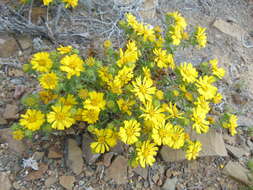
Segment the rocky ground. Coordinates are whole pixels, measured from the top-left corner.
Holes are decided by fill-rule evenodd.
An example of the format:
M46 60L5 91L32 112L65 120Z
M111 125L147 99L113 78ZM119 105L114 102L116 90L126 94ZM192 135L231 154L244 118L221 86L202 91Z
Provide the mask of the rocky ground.
M253 1L249 0L150 0L136 1L133 5L131 0L118 1L118 5L112 8L94 3L101 1L82 0L79 7L71 12L67 10L61 12L62 17L58 19L57 29L52 38L47 32L41 35L24 30L22 35L16 31L7 34L5 26L0 24L0 64L0 190L14 189L27 190L47 189L54 190L68 189L83 190L131 189L198 190L240 190L247 189L246 185L252 185L253 178L249 179L250 173L246 165L247 161L253 157L253 135L248 132L253 125ZM11 136L11 131L8 127L18 119L18 114L23 111L19 103L22 95L36 90L37 86L33 79L21 71L22 64L26 63L32 53L42 50L49 50L55 47L60 43L71 44L75 47L80 48L84 56L91 47L99 52L101 42L109 37L114 41L116 47L121 45L121 33L114 24L123 15L124 11L132 11L146 22L163 26L163 13L179 10L187 20L190 28L196 25L207 27L208 39L208 46L202 50L190 49L178 52L176 61L190 61L195 64L216 57L227 72L226 76L219 86L224 97L224 103L217 108L220 112L228 110L238 115L239 121L238 135L232 137L223 130L213 130L208 134L197 137L203 144L203 150L199 158L195 161L185 161L181 151L173 151L164 147L160 150L157 163L147 169L137 168L133 169L127 166L127 156L124 152L124 147L119 144L112 152L101 155L92 155L88 145L91 139L87 134L81 134L75 135L75 130L69 130L65 136L54 134L49 137L36 136L34 140L14 141ZM39 4L35 2L30 15L31 22L37 25L43 25L46 16L46 9ZM17 12L28 19L29 6L16 7ZM17 2L0 0L0 7L2 11L4 6L13 7ZM82 23L84 16L92 24L88 27ZM63 33L71 32L72 38L65 39ZM102 18L96 11L106 11ZM1 12L0 19L7 15ZM5 22L10 18L4 17ZM105 33L99 35L103 29Z

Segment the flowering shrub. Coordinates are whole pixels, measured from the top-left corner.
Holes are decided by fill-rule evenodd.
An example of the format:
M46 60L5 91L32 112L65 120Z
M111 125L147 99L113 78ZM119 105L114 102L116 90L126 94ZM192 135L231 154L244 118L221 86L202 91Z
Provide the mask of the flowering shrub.
M25 136L32 136L37 130L49 132L53 130L65 130L71 127L80 127L79 123L84 123L85 129L94 136L94 141L89 145L94 153L103 153L108 151L120 141L129 146L130 163L135 167L138 163L143 167L154 164L158 149L162 145L167 146L173 149L185 149L187 160L196 159L201 148L201 142L192 140L188 133L194 131L198 134L207 133L210 127L221 126L228 129L232 135L236 134L237 116L226 113L217 117L213 117L210 112L215 104L220 104L223 98L214 84L224 76L225 71L218 67L218 60L212 59L195 67L190 62L176 63L174 57L176 49L192 45L201 48L206 46L207 38L204 28L198 26L192 34L185 32L187 24L184 18L177 12L166 14L167 28L163 34L161 28L139 23L133 15L127 14L125 20L119 23L126 33L128 39L125 47L118 50L112 49L110 40L104 42L104 60L98 60L92 56L84 60L80 56L78 51L70 46L60 47L56 51L48 52L41 52L34 54L29 64L24 64L24 70L36 76L42 89L38 92L24 97L21 102L27 107L26 113L22 114L19 122L13 125L15 139L21 139Z
M73 7L71 8L75 8L78 4L78 0L62 0L60 1L64 3L66 8ZM51 4L52 4L57 1L53 0L41 0L43 1L43 5L48 6ZM29 2L29 0L20 0L20 2L24 4Z

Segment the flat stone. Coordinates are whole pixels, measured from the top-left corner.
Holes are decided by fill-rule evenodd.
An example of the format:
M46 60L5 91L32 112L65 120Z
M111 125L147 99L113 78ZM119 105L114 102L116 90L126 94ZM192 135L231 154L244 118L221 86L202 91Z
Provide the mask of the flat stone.
M246 33L245 32L241 27L234 23L223 21L225 20L217 19L213 24L213 26L220 30L222 32L235 38L240 41L242 40L242 36Z
M0 114L0 125L6 125L8 123L6 119L4 119Z
M34 152L33 156L32 156L34 160L38 161L42 159L44 157L45 153L44 152L40 152L36 151L37 152Z
M128 182L127 177L127 169L128 163L126 158L120 155L116 157L116 158L112 163L110 167L108 168L107 172L107 176L109 179L113 179L116 184L126 184Z
M31 47L32 47L32 41L30 37L22 36L18 38L19 44L20 44L22 49L25 50Z
M248 151L244 150L246 149L241 148L233 147L235 146L226 145L227 150L235 157L238 159L245 155L249 154Z
M111 165L111 161L114 155L114 153L110 152L105 154L104 154L103 158L103 162L104 166L109 167Z
M68 139L68 165L76 175L79 175L83 170L84 163L83 162L82 153L81 149L78 145L76 141L73 139Z
M232 136L228 134L223 134L223 138L225 142L226 143L232 145L236 144L236 140L235 136Z
M237 120L238 126L247 127L253 127L253 119L249 117L241 115L238 116L238 122Z
M13 130L9 128L4 128L6 129L0 129L0 142L3 143L7 143L9 148L13 151L19 154L20 155L21 155L25 152L26 148L25 143L24 145L23 141L15 140L12 135Z
M148 173L148 168L143 168L139 166L135 168L134 167L133 171L142 177L144 178L142 179L147 179Z
M74 176L61 176L59 179L59 183L65 188L68 190L72 190L73 186L74 186L75 178Z
M208 133L198 135L193 133L191 136L191 139L194 140L199 140L202 144L202 149L199 154L199 157L212 156L228 156L227 153L223 139L221 134L217 133L214 129L210 129ZM160 153L164 161L170 162L177 161L185 160L185 152L182 150L175 150L170 148L166 146L162 146Z
M164 190L175 190L176 189L176 185L178 180L177 177L173 177L175 178L169 179L167 178L164 184L161 189Z
M10 181L9 176L6 172L0 172L0 189L3 190L10 190L12 186Z
M53 146L54 147L50 147L49 150L48 154L48 158L53 159L58 159L63 157L63 156L62 152L61 152L58 150Z
M224 167L223 172L233 178L247 185L253 185L253 180L252 182L253 176L251 173L250 175L250 171L243 167L238 163L237 162L229 161L227 165Z
M94 154L91 149L90 147L90 143L94 141L89 135L85 133L84 135L83 133L83 137L82 146L83 156L87 164L91 165L92 164L99 158L101 154Z
M18 113L17 115L18 111L18 106L14 104L7 104L3 114L3 118L8 120L9 119L17 119L18 117Z
M19 48L18 49L18 45L15 39L14 38L7 35L0 35L0 56L1 58L5 58L9 57L14 56L16 52L17 52Z
M29 180L33 180L40 179L43 175L48 169L48 165L44 163L40 163L39 166L39 170L35 171L33 171L26 176L25 179L26 180L31 181Z
M45 180L45 186L48 187L49 187L57 182L58 180L56 176L51 176Z

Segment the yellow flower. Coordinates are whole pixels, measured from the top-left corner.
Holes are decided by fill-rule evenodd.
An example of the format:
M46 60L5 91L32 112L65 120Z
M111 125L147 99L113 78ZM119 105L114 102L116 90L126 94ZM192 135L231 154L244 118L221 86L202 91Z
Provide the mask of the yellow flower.
M61 46L58 48L56 49L58 50L60 54L67 54L71 52L72 50L72 46Z
M206 111L204 110L199 106L193 109L192 118L191 118L194 123L192 126L193 129L199 134L208 132L209 128L209 123L206 119Z
M47 114L47 120L50 124L51 122L51 127L54 129L60 130L64 130L66 128L70 128L75 122L74 118L72 118L70 110L71 110L71 106L57 105L51 107L53 111L52 111Z
M22 140L24 137L24 132L21 130L15 130L17 131L13 131L12 134L13 138L16 140Z
M173 90L173 95L177 97L178 95L179 97L179 93L178 90Z
M222 98L223 98L221 94L219 93L217 93L213 98L213 103L218 104L222 102Z
M168 119L169 118L183 118L182 115L184 114L177 109L177 105L176 102L173 106L172 102L169 102L169 106L165 104L164 105L164 110L169 113Z
M133 28L135 28L138 23L135 16L134 17L131 13L127 13L126 16L128 24Z
M187 100L191 102L193 101L193 97L192 93L188 92L187 91L184 95Z
M104 48L108 49L109 48L112 46L112 42L109 40L105 40L103 46L104 44Z
M164 99L164 95L163 91L159 90L157 90L155 94L156 96L159 100L163 100Z
M89 91L86 89L80 89L78 93L78 96L84 100L85 99L89 96Z
M174 12L168 13L168 16L171 16L175 21L175 25L181 28L182 28L182 30L186 28L187 24L184 18L185 17L182 17L180 13L176 11L177 12Z
M98 153L103 153L107 151L109 151L110 147L111 147L115 146L116 142L115 135L114 135L112 130L110 129L99 129L101 130L95 129L94 132L96 136L97 140L96 142L92 142L90 145L91 148L93 152Z
M216 59L212 59L214 60L210 60L209 62L212 67L212 70L213 74L217 76L218 78L222 79L223 78L225 74L225 70L222 68L218 68L218 60Z
M155 161L155 159L154 157L156 156L158 149L155 144L156 143L152 143L149 141L145 141L139 146L141 147L136 148L137 156L137 161L140 163L141 167L145 168L147 166L145 165L149 165L152 166Z
M137 80L132 82L134 89L131 91L135 93L135 94L140 100L142 102L148 101L152 101L152 95L155 94L156 89L157 88L153 87L153 83L152 79L145 77L144 76L143 81L140 75L139 77L135 79Z
M120 70L119 71L116 77L115 76L115 80L119 80L121 84L122 87L130 81L131 81L131 80L133 77L134 76L133 71L134 67L129 67L125 66Z
M44 104L47 104L53 100L57 98L57 97L58 96L51 91L47 90L43 90L39 92L39 95Z
M96 62L94 58L93 57L89 57L85 60L85 64L89 65L87 66L91 66L95 65L95 61Z
M124 126L122 127L120 127L119 134L120 137L123 142L127 144L133 144L138 141L138 137L140 136L140 129L141 131L140 124L136 120L132 119L130 120L125 120L124 122Z
M182 77L182 79L184 82L191 83L195 82L198 76L198 72L197 71L193 66L191 63L187 63L185 62L179 66L179 70Z
M230 115L229 120L229 121L222 124L223 127L229 129L231 135L234 136L236 134L237 134L236 128L238 127L237 121L238 119L236 115Z
M118 80L114 79L113 81L108 83L108 85L112 93L118 94L118 95L122 93L122 84L120 80Z
M181 127L177 125L173 126L172 124L168 124L168 127L170 131L170 135L168 137L168 143L167 145L172 148L175 149L179 149L179 148L183 147L185 140L186 137L184 132L184 128Z
M152 127L152 137L155 143L160 146L160 145L164 144L162 145L168 145L169 143L170 137L169 139L170 133L171 135L169 123L165 124L165 120L163 120L157 124L153 129Z
M40 85L45 89L55 89L57 85L58 81L58 78L56 74L52 72L51 73L47 73L42 75L39 79Z
M82 115L83 109L79 108L75 111L74 118L76 121L82 121Z
M141 118L143 117L145 121L148 120L149 120L155 123L156 124L160 122L165 119L165 115L161 112L165 111L161 108L157 107L154 107L152 103L152 102L148 102L144 105L146 106L144 107L139 108L144 112L140 117Z
M74 95L70 94L68 94L66 98L62 97L59 99L59 101L62 105L67 106L71 106L72 108L72 106L77 104L76 97L75 99Z
M199 141L191 142L191 140L188 146L187 145L186 156L187 160L192 160L196 159L196 158L199 154L199 153L201 150L202 145Z
M45 116L42 112L38 110L28 109L25 114L23 114L21 115L21 119L19 121L20 125L28 129L33 131L38 130L39 130L41 126L45 121Z
M84 108L89 109L94 109L103 110L105 108L106 102L104 99L104 93L101 93L94 91L90 92L89 93L89 98L88 98L83 102L84 106Z
M197 107L199 106L206 115L210 110L209 103L203 96L199 96L194 103Z
M172 54L167 54L166 50L162 50L161 48L157 49L154 49L153 52L155 55L156 56L154 60L157 64L158 67L161 68L167 68L168 66L172 69L174 69L175 66L174 61Z
M61 64L60 69L63 71L67 72L67 77L69 80L72 76L77 75L75 76L80 76L80 72L84 71L83 62L83 60L76 54L72 54L74 55L68 55L64 57L61 61Z
M127 44L127 48L125 52L120 48L119 51L120 55L120 59L117 61L117 65L120 67L121 67L127 63L135 63L137 61L140 54L136 45L136 42L134 41L129 41Z
M34 54L31 60L31 62L32 68L36 70L37 71L43 72L47 72L50 71L51 68L53 63L48 52L40 52L35 54Z
M217 87L213 86L212 83L214 82L214 78L211 76L206 76L202 77L199 77L198 81L197 79L197 84L195 85L199 88L197 90L201 96L202 95L206 100L212 99L215 95L217 91Z
M61 0L65 3L66 3L65 7L67 8L71 6L73 8L75 8L78 4L78 0Z
M92 124L96 123L98 121L99 117L100 110L98 109L85 109L84 111L83 109L82 116L82 120L88 122L86 123Z
M47 6L54 0L43 0L43 4L46 6Z
M160 36L156 39L155 43L156 47L160 48L164 46L163 45L165 41L162 36Z
M125 100L121 98L117 101L117 105L118 104L120 110L122 110L120 111L127 113L130 117L132 114L131 110L130 112L132 106L135 104L135 101L131 100Z
M147 78L151 78L151 73L149 68L147 67L142 67L142 71L143 71L145 77Z
M154 29L155 32L161 33L162 31L160 26L155 26Z
M198 27L197 28L195 35L196 41L199 47L202 48L200 47L205 47L207 42L207 37L205 32L206 28Z
M155 41L155 36L154 31L155 30L151 29L150 25L147 25L139 24L135 27L137 28L135 29L137 33L137 35L143 36L143 38L144 42L148 41L153 42Z
M172 40L172 44L176 46L178 46L181 42L182 36L182 32L180 27L178 26L171 26L171 28L169 32L170 36Z
M109 82L113 80L113 76L110 74L108 70L110 69L107 67L102 67L98 70L99 76L103 82L109 83Z

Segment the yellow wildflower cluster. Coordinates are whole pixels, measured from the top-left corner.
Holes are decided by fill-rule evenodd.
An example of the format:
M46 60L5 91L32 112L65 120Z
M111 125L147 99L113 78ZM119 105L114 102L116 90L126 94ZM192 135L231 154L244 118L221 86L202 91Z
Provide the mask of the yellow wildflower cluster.
M177 11L166 15L169 19L167 33L163 33L160 27L154 27L141 23L131 14L126 14L126 21L121 23L129 39L124 46L117 51L109 40L104 42L104 60L89 56L83 59L72 46L60 46L57 51L36 53L31 59L30 63L26 68L27 72L37 76L41 89L36 93L23 98L22 102L27 109L21 116L19 123L13 126L13 136L17 139L21 139L26 136L30 136L38 130L49 132L53 130L66 130L72 127L80 127L92 135L95 141L89 145L94 153L106 153L120 141L130 147L129 152L130 162L133 166L137 163L144 167L154 164L160 146L165 146L175 149L181 149L185 151L187 160L196 159L201 149L201 142L192 140L189 131L196 134L207 133L210 127L220 125L229 130L232 135L236 134L237 120L235 115L225 114L221 119L212 116L210 112L215 104L221 103L223 97L215 85L217 80L221 79L225 73L224 69L218 67L217 59L211 59L207 64L201 63L206 69L189 62L178 63L174 60L175 50L174 46L184 43L198 47L204 47L206 43L205 33L201 28L190 36L185 33L187 22Z
M61 0L64 4L65 2L65 6L66 8L70 7L75 8L78 4L78 0ZM48 6L54 2L54 1L57 2L54 0L42 0L43 4L43 5ZM25 3L30 2L27 0L20 0L20 2L24 4Z

